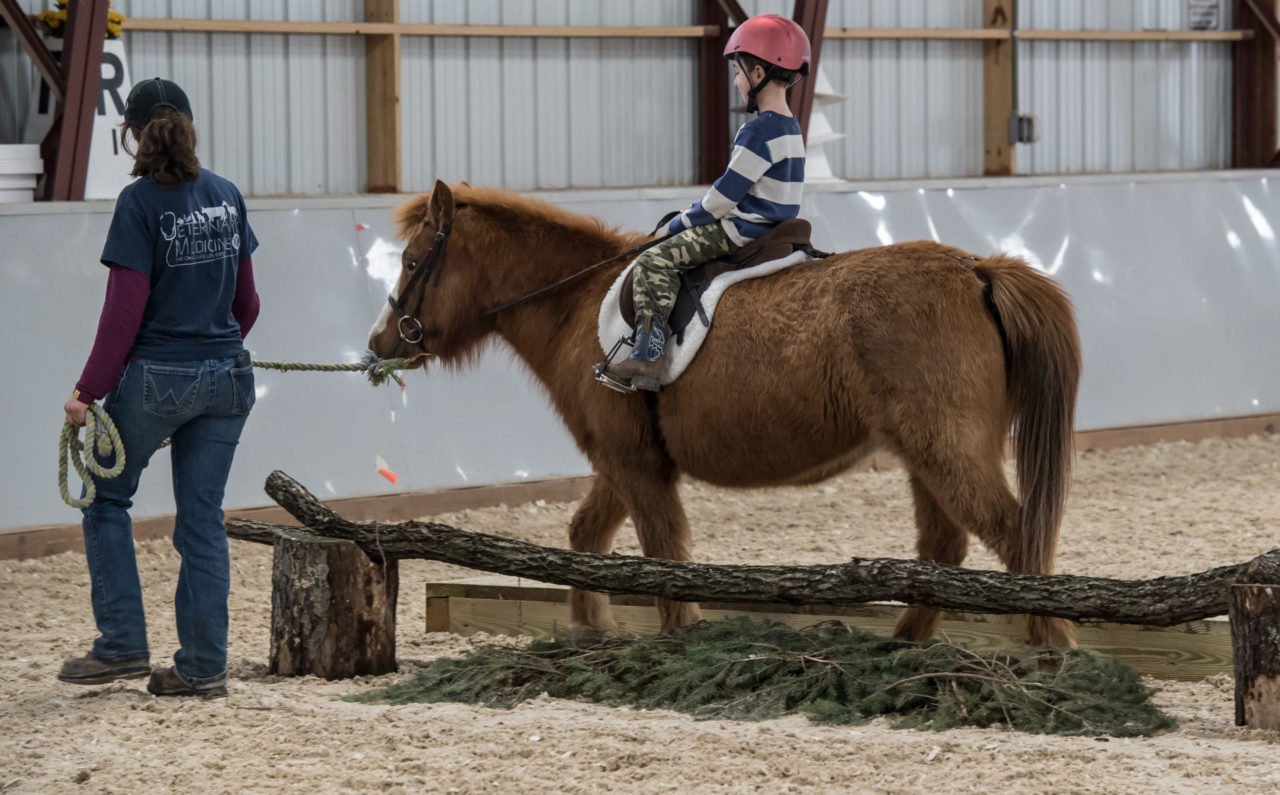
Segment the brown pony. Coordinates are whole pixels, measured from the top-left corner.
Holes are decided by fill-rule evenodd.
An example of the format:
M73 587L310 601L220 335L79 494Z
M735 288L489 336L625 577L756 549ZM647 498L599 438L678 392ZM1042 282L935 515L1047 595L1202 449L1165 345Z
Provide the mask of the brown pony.
M404 318L385 310L371 334L369 347L382 358L429 351L448 366L473 362L485 340L496 334L522 358L542 385L597 476L568 528L572 550L608 553L622 520L631 516L645 556L689 561L692 540L676 487L681 474L729 488L812 483L844 471L877 448L891 451L905 463L915 504L919 558L957 566L964 560L971 532L1016 573L1051 574L1072 460L1073 417L1080 367L1079 340L1069 300L1051 279L1011 256L980 258L927 240L847 252L738 284L721 297L711 334L683 375L656 395L621 395L593 381L591 367L603 358L596 331L601 300L625 263L617 262L498 311L486 312L625 251L645 239L641 234L621 234L598 221L511 192L437 182L432 192L407 201L397 212L398 233L407 243L396 293ZM605 629L613 622L606 596L575 590L569 595L573 626ZM938 610L913 605L894 630L899 637L920 641L935 632L941 617ZM1063 619L1030 618L1031 644L1074 645L1073 627ZM697 621L698 606L656 599L663 630ZM1012 425L1021 504L1008 487L1001 462Z

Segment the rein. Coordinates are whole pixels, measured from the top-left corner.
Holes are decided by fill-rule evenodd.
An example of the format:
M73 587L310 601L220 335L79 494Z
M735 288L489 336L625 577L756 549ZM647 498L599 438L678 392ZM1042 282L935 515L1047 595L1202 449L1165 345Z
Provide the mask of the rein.
M527 293L514 299L484 310L480 313L478 317L487 317L565 285L586 274L604 266L639 253L661 242L665 237L654 240L653 239L614 256L591 265L565 278L551 284Z
M665 237L646 242L594 264L551 284L529 292L509 301L482 310L477 317L488 317L558 288L604 266L637 254L664 241ZM411 268L413 272L401 292L401 296L407 295L420 282L429 280L434 269L435 275L434 284L438 284L452 222L436 232L435 239L425 258L421 269ZM393 294L388 296L388 303L398 316L397 330L401 340L409 344L421 344L425 336L425 331L420 321L405 311L400 300ZM673 212L666 215L655 228L653 235L678 213ZM435 269L438 260L441 268ZM405 324L409 324L407 333Z

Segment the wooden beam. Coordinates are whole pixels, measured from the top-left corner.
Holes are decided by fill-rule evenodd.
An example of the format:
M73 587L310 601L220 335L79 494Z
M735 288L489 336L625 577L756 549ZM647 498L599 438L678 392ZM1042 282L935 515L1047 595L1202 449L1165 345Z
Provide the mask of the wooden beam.
M17 0L0 0L0 18L12 29L20 44L34 63L37 70L56 98L61 101L65 94L65 81L58 64L45 44L30 19L17 4Z
M81 0L69 4L60 68L65 80L65 97L57 105L54 124L42 145L42 157L53 162L52 171L46 164L46 177L42 185L42 199L78 201L83 199L88 167L89 152L99 90L103 46L109 0ZM51 136L56 148L48 149Z
M792 110L799 122L803 137L807 140L807 132L814 99L814 95L827 14L828 0L796 0L793 19L804 31L811 43L810 71L809 77L801 81L791 93L790 102Z
M379 21L348 22L128 17L123 28L129 31L163 32L334 35L382 35L523 38L646 38L650 39L719 37L723 32L718 25L665 26L509 25L491 25L404 23ZM1145 30L1085 30L1025 29L1018 32L1020 38L1035 40L1084 41L1140 41L1233 42L1251 39L1255 33L1248 29L1220 31ZM995 40L1012 38L1012 31L987 28L872 28L828 27L821 34L826 39L894 39ZM714 0L723 12L724 1ZM17 0L2 0L7 4Z
M334 35L398 35L415 36L555 38L696 38L718 35L719 31L702 26L627 26L489 25L407 23L372 17L366 8L366 20L362 22L335 22L274 20L190 19L128 17L124 23L124 29L130 31Z
M366 119L366 191L372 193L399 193L402 186L402 111L400 99L401 83L401 33L389 33L365 35L366 81L365 103ZM364 5L366 21L395 31L399 21L399 0L366 0Z
M986 29L1003 35L983 43L984 137L984 176L1012 176L1015 170L1015 146L1010 140L1009 129L1010 120L1014 112L1014 63L1016 44L1011 40L1013 4L1017 0L984 0L984 24Z
M992 40L1008 39L1012 36L1010 30L986 28L978 29L943 28L868 28L828 27L823 34L826 39L887 39Z
M698 115L699 141L697 172L699 184L711 184L726 171L731 147L729 99L730 87L728 64L723 55L729 34L726 12L718 0L699 0L699 21L705 27L718 30L718 36L703 38L699 43Z
M550 638L568 626L567 588L498 574L453 581L426 583L426 630L468 636L481 633ZM1192 681L1232 672L1232 637L1226 618L1211 618L1164 628L1142 627L1102 622L1085 622L1076 626L1079 648L1116 657L1140 673L1163 679ZM883 635L890 635L906 606L893 603L875 603L853 606L721 603L705 602L700 605L704 620L746 615L756 619L778 621L798 629L832 619ZM1024 648L1022 622L1014 618L946 611L938 633L977 652ZM659 629L659 619L651 598L632 595L611 595L612 613L621 631L642 635L656 634Z
M1254 435L1265 436L1280 432L1280 413L1264 413L1255 415L1241 416L1191 422L1166 423L1098 429L1078 432L1074 435L1076 451L1095 450L1105 450L1164 442L1184 441L1193 443L1212 438L1243 438Z
M1017 34L1018 39L1029 40L1056 41L1138 42L1234 42L1251 40L1255 35L1252 30L1205 31L1163 30L1070 30L1046 29L1020 29Z
M1277 153L1278 134L1277 125L1277 41L1268 30L1275 19L1278 0L1235 0L1235 22L1241 29L1253 31L1254 38L1241 42L1233 51L1233 104L1232 163L1235 168L1256 168L1269 166Z

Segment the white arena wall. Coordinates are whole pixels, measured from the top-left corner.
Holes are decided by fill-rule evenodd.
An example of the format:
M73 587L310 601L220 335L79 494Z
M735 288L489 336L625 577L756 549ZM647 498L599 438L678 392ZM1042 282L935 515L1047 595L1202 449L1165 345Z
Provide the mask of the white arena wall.
M1272 171L847 184L811 188L803 206L819 248L841 250L930 237L981 254L1005 251L1026 257L1061 281L1076 303L1086 364L1077 418L1080 430L1280 412L1280 258L1273 224L1280 220L1280 183ZM506 351L496 345L472 371L409 373L407 390L372 388L357 374L257 372L259 400L246 429L225 500L228 509L264 505L263 480L273 468L287 471L325 499L588 473L588 467L537 387ZM107 273L97 261L112 209L110 201L85 203L0 205L3 372L0 388L5 440L0 487L0 533L40 525L75 523L79 516L56 495L55 445L65 402L92 343ZM249 199L251 219L262 245L254 259L263 312L247 343L257 359L320 362L356 361L398 269L399 245L393 240L390 213L405 197L352 196L311 199ZM627 228L649 228L662 213L701 196L700 188L542 192L541 198ZM167 452L157 453L134 506L137 517L172 514ZM400 478L394 487L375 472L375 457L383 457Z

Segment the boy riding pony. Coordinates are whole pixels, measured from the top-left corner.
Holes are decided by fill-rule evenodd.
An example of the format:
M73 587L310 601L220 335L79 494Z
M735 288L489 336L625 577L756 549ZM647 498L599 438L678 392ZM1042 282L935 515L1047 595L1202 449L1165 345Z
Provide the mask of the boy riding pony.
M800 128L786 102L786 90L809 72L810 44L799 24L773 13L752 17L734 30L723 53L734 64L734 85L747 104L747 112L759 114L738 129L727 169L705 196L668 223L669 237L638 255L633 266L633 291L637 323L632 351L627 359L605 369L608 376L635 389L658 392L669 332L668 321L680 288L680 274L706 262L723 257L762 235L779 222L797 217L803 193L805 150Z

